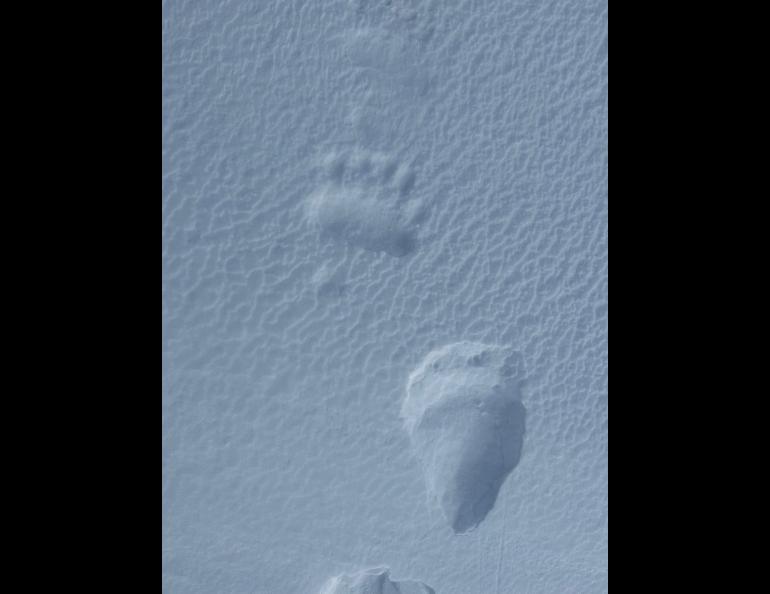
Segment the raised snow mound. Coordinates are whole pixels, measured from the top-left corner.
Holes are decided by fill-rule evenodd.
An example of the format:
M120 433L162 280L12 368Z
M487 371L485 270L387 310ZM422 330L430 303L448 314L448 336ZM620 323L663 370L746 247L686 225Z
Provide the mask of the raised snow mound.
M430 497L438 504L455 533L464 533L476 527L494 506L499 490L506 478L519 462L525 429L525 409L521 402L523 375L520 355L509 348L470 342L457 342L430 352L419 366L410 374L401 411L401 418L409 435L413 451L422 464Z
M331 578L323 587L320 594L435 594L435 590L419 581L391 581L388 568L372 568L353 574L344 574Z

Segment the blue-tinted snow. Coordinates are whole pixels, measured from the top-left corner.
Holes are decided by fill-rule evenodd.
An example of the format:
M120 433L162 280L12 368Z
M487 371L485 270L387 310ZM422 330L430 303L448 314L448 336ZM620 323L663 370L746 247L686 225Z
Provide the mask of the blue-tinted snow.
M316 594L333 577L387 564L395 577L428 583L438 594L589 593L607 590L607 0L163 0L163 585L166 593ZM520 462L500 488L494 506L473 532L456 535L427 495L423 470L399 416L410 373L434 350L462 341L508 346L521 354L525 378L526 435Z

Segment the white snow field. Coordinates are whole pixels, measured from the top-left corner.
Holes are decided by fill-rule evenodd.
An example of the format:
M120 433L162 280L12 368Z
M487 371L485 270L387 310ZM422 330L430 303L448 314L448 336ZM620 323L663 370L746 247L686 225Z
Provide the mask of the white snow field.
M605 0L163 0L162 559L165 594L321 594L358 593L515 594L593 594L608 590L608 8Z

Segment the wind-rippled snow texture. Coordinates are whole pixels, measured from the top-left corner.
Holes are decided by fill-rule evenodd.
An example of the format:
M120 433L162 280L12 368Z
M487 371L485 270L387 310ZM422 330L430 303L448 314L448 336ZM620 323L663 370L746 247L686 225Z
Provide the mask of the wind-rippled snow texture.
M607 591L608 495L608 142L607 0L163 0L163 300L163 594L305 594L318 592L326 577L382 563L425 581L442 594L595 594ZM494 508L476 530L455 538L440 510L427 505L424 474L398 416L406 379L430 351L461 340L515 347L526 368L526 440L520 462L499 491ZM330 197L376 199L416 241L403 257L365 248L308 220L308 200L319 191ZM368 158L375 173L385 162L397 164L390 181L365 175L357 163ZM341 155L346 162L340 177L328 164Z

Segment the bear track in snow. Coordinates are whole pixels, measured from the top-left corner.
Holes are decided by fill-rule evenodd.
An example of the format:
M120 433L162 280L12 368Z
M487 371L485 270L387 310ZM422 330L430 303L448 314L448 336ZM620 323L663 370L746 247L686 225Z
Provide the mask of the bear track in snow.
M329 154L324 160L325 183L309 196L305 204L305 213L308 220L320 233L322 237L374 252L383 252L396 257L404 257L417 248L417 231L425 212L419 203L409 199L409 195L415 183L416 175L412 168L399 162L390 156L361 150Z
M509 348L470 342L457 342L430 352L409 377L400 416L409 435L412 449L422 465L430 499L438 505L455 533L463 533L474 529L486 516L493 507L500 488L520 459L525 429L525 409L521 402L522 376L521 356Z

